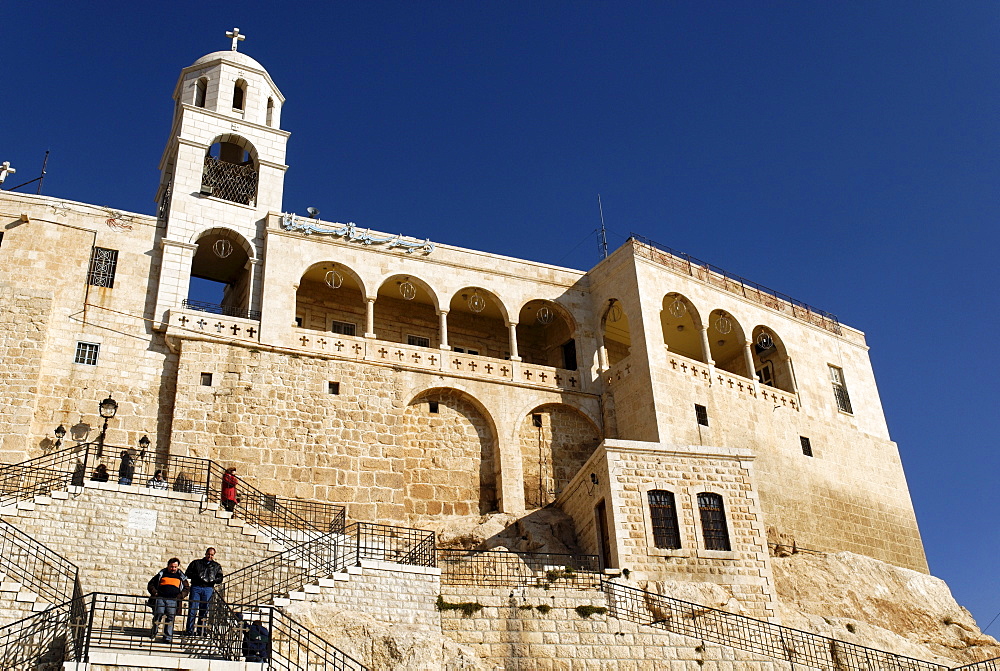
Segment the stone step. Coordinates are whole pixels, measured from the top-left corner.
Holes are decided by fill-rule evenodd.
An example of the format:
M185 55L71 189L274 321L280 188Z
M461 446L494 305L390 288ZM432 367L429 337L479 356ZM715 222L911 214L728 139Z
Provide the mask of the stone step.
M28 501L20 501L15 504L18 510L27 511L32 511L36 509L34 502Z
M22 590L17 593L15 597L15 601L21 602L32 603L36 601L39 595L30 591Z
M272 601L273 605L277 607L283 607L291 605L291 600L287 598L274 598Z
M50 493L51 498L57 500L68 500L70 496L69 492L59 490L55 490Z
M51 607L51 604L46 601L42 600L36 600L32 605L32 610L35 612L39 612L47 609Z
M302 591L307 594L318 594L322 592L320 585L316 584L308 584L303 586Z
M0 515L7 516L17 516L20 512L15 503L7 506L0 507Z
M47 505L52 504L53 500L52 496L37 495L39 496L35 496L33 500L35 504L42 505Z
M0 592L20 592L23 587L22 583L13 581L5 581L0 584Z
M306 593L301 591L293 591L288 593L288 598L292 600L297 600L301 601L306 599Z

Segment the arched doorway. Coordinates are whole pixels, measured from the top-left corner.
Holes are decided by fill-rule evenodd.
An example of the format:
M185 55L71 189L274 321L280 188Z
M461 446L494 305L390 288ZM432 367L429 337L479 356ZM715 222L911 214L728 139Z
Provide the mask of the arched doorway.
M386 279L378 289L374 310L374 330L380 340L425 347L440 347L440 331L436 296L428 284L417 277L404 275L397 275Z
M528 302L520 310L516 331L519 355L524 362L572 370L577 370L577 352L572 321L563 308L552 301L537 299Z
M619 299L610 299L602 319L603 337L603 344L606 355L606 362L609 367L615 365L630 355L631 341L629 319Z
M523 418L519 431L524 485L525 504L527 508L540 508L552 503L569 483L597 447L601 439L599 431L589 419L573 407L561 404L547 404L535 408Z
M755 366L755 372L758 382L791 393L795 393L795 386L789 358L786 350L780 338L768 327L760 325L753 329L753 358Z
M676 293L669 293L664 297L660 316L664 342L670 352L698 361L705 362L705 355L702 342L701 331L702 322L698 312L691 302L683 295Z
M222 228L212 228L202 233L196 240L197 249L192 259L188 295L183 305L193 309L242 318L260 319L259 313L251 313L252 276L250 260L255 256L252 246L242 235L230 229Z
M366 314L363 285L357 273L345 265L331 261L312 264L301 277L296 292L296 307L295 322L297 327L349 336L361 336L364 329Z
M708 334L711 355L717 369L748 378L753 378L753 371L747 371L746 348L746 338L744 330L737 320L729 313L723 310L717 309L710 312Z

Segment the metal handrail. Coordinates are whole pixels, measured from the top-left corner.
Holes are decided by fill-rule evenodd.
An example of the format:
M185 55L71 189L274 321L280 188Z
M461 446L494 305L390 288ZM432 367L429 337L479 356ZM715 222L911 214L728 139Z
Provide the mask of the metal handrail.
M472 551L438 548L437 553L441 572L441 584L458 585L475 585L495 587L508 587L531 586L538 587L591 588L599 586L601 579L600 560L598 556L548 553L523 553L504 550Z
M0 569L8 576L12 577L51 604L60 603L72 598L79 583L79 568L70 561L4 520L0 520Z
M633 244L633 248L642 256L660 264L732 292L781 312L790 312L793 317L821 327L838 335L842 335L842 328L836 315L816 308L796 299L691 256L673 249L632 232L628 238Z
M868 671L873 668L882 671L946 671L948 667L893 653L878 650L840 640L657 594L602 579L601 589L607 596L609 612L613 617L720 644L797 665L841 671Z
M962 670L975 671L1000 671L1000 657L989 659L959 667L955 667L949 671L958 671Z
M261 321L261 312L258 310L253 310L185 298L182 301L182 307L188 308L196 311L257 321Z
M0 671L19 671L26 669L61 667L64 661L84 659L88 619L88 610L85 605L86 597L78 596L69 600L9 624L0 628Z

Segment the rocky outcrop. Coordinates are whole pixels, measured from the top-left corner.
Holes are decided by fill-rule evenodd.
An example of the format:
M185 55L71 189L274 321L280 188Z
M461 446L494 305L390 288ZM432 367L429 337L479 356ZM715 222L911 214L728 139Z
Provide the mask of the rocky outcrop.
M366 615L341 609L331 604L303 602L295 602L286 609L295 619L327 641L374 671L401 671L415 669L438 669L446 671L484 671L489 667L482 662L471 648L461 645L439 634L412 630L405 625L381 623Z
M551 553L563 554L580 552L575 540L575 530L572 518L558 508L546 507L529 513L520 518L512 514L498 513L475 518L462 517L438 518L421 523L421 528L435 531L439 547L469 550L485 550L501 547L509 548L516 552Z
M801 553L772 557L771 562L784 625L867 646L948 665L979 661L1000 656L1000 644L992 637L982 634L970 613L955 601L946 583L935 577L848 552L825 555Z

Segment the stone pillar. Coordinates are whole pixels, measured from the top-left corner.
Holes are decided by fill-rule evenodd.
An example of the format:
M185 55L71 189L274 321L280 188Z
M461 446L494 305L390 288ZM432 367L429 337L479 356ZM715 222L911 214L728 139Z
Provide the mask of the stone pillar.
M598 366L599 372L603 372L609 369L607 349L603 341L603 339L598 349Z
M747 377L752 380L756 380L754 364L753 363L753 353L752 351L753 341L746 341L744 350L746 366L749 372Z
M190 280L191 265L198 245L165 238L161 241L162 255L156 302L155 319L161 322L165 321L167 312L172 308L181 308L181 302L186 299Z
M261 279L259 269L259 259L250 258L245 267L249 274L249 285L248 289L249 293L247 304L249 311L261 311L260 302L261 304L261 295L259 283Z
M798 394L797 381L796 381L791 357L786 355L785 359L785 363L791 386L792 387L791 392L797 395Z
M517 322L510 322L508 325L509 330L510 350L510 361L522 361L518 353L516 332Z
M374 310L375 298L366 298L366 329L363 337L373 339L377 336L374 331Z
M711 356L708 332L708 325L702 325L700 329L701 335L701 340L703 352L703 359L706 364L711 365L715 363Z
M448 310L442 310L438 313L439 315L440 350L449 350L451 349L448 343L447 320Z

